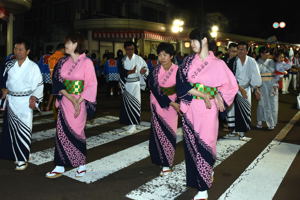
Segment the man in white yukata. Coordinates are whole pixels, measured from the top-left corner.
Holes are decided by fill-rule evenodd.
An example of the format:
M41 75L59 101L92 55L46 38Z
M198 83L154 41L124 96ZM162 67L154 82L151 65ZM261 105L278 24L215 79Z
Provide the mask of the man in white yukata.
M141 89L144 90L146 86L145 79L149 72L147 65L143 58L139 56L134 53L135 49L134 43L129 41L124 43L124 46L126 53L125 57L122 60L122 66L120 66L120 84L122 92L122 102L120 114L120 122L127 125L131 125L130 126L127 132L132 133L136 130L136 125L140 123L141 107Z
M15 42L14 51L15 59L8 60L5 64L4 72L0 74L1 76L1 81L0 85L1 89L1 102L5 101L5 108L4 119L0 143L0 158L16 161L16 170L24 170L27 168L30 151L32 127L33 114L33 110L37 108L43 97L43 81L39 66L29 59L28 55L30 51L29 44L26 40L20 39Z
M259 88L262 84L262 82L258 66L255 60L251 57L247 56L248 52L248 44L244 42L240 42L238 45L238 53L237 57L231 60L228 65L235 75L239 86L239 91L235 98L234 103L228 110L227 117L228 126L234 131L226 136L230 136L239 135L240 139L244 139L245 132L250 131L251 119L251 89L253 89L255 93L256 98L259 99L260 97L260 92Z

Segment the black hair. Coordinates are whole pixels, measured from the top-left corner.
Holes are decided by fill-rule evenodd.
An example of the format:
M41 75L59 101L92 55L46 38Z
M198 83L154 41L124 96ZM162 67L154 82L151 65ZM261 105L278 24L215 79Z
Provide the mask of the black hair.
M24 38L23 38L20 37L16 39L15 44L24 44L24 46L26 50L27 51L31 49L31 45L29 41Z
M77 53L81 54L85 52L86 50L84 44L84 38L80 33L76 32L77 33L72 33L66 36L65 41L65 42L70 41L73 43L77 43L77 46L74 52Z
M163 51L164 51L171 56L174 56L175 54L174 46L172 44L163 42L159 44L157 48L157 54L158 54Z
M236 48L238 46L237 43L236 43L233 42L229 44L228 49L231 48Z
M205 36L207 39L208 45L208 49L213 51L215 52L217 48L217 46L215 40L211 37L210 33L206 30L200 29L201 28L197 28L195 29L194 29L190 32L189 37L192 40L198 40L200 44L200 48L202 49L201 39L202 40Z
M269 53L270 51L271 50L267 47L263 46L259 48L259 55L262 53Z
M123 52L120 48L117 52L117 57L119 58L123 57Z
M127 41L125 42L124 43L124 47L126 50L126 47L133 46L135 47L135 44L131 41Z
M249 47L248 43L244 42L245 41L240 41L237 46L246 46L247 52Z

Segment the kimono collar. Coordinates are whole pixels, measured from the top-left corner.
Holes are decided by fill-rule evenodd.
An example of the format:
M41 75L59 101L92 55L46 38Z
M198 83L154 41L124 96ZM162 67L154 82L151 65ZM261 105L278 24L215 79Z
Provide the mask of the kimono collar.
M206 58L202 59L200 58L199 54L196 54L196 56L199 60L203 62L208 60L216 58L213 52L211 50L210 52L209 50L208 55Z
M131 58L131 60L126 54L126 59L130 60L129 61L133 60L136 56L136 54L134 52L133 55Z
M19 66L18 60L16 60L17 66L19 67L23 67L27 65L25 64L27 64L29 60L28 56L27 56L23 63L22 62L21 66Z

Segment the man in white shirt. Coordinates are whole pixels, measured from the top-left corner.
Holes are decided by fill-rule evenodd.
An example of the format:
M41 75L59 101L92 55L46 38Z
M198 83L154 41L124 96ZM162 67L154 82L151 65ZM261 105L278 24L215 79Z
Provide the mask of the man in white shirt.
M258 66L255 60L251 57L247 56L248 52L248 44L244 42L240 42L238 45L238 54L236 58L234 58L229 66L235 75L239 86L239 91L236 97L233 105L229 108L227 116L228 126L234 129L233 134L239 134L240 139L244 139L244 133L250 130L251 120L251 89L253 89L255 93L256 98L259 99L260 97L260 92L259 87L261 86L262 82ZM230 137L232 134L229 134Z
M33 113L33 109L36 109L38 104L43 99L43 82L41 73L39 67L32 61L28 57L30 50L28 42L25 40L19 39L14 46L14 51L15 59L12 59L6 62L4 72L0 74L1 76L1 82L0 86L2 95L1 96L1 100L6 102L2 135L0 145L0 156L1 158L15 161L17 165L15 170L22 170L26 169L30 152L32 125Z
M120 84L122 92L122 102L120 114L120 122L124 124L131 125L127 132L133 133L136 129L136 125L140 123L141 107L141 89L145 90L146 84L145 79L149 72L147 65L143 58L139 56L134 53L135 47L133 42L129 41L124 43L124 46L126 53L125 57L122 60L122 65L120 68Z

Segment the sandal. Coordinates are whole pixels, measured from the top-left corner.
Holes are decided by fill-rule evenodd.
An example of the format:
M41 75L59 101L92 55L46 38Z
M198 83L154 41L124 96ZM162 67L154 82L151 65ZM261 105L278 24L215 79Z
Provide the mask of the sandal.
M24 162L26 163L18 164L17 162L15 170L20 171L24 170L28 167L28 163Z
M167 169L169 170L161 170L160 175L160 176L164 176L172 172L174 170L171 169Z
M44 177L48 178L53 179L61 177L63 174L63 172L58 172L53 171L46 173L46 176Z
M86 170L78 171L77 169L75 176L76 177L82 177L86 174Z

